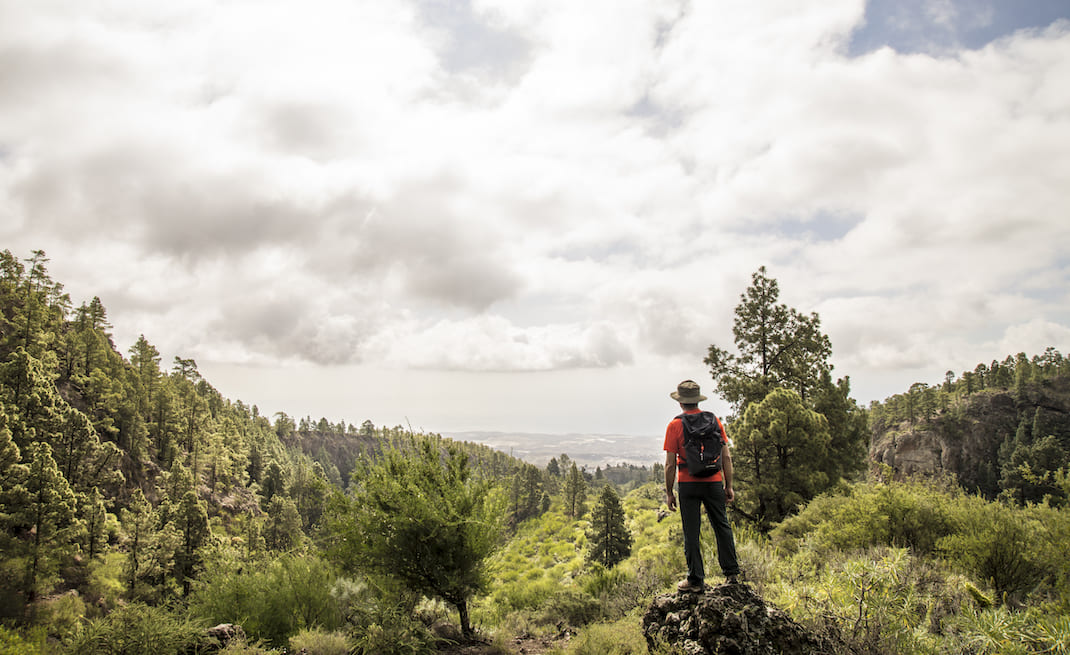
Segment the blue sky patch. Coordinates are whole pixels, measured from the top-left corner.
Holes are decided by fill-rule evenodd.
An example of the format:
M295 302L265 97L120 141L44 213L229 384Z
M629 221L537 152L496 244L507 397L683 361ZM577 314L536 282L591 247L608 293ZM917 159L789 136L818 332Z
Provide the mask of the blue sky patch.
M943 55L962 49L979 49L994 41L1023 29L1042 29L1061 19L1070 19L1070 0L868 0L866 9L865 22L853 32L849 45L849 55L860 56L887 46L901 53Z

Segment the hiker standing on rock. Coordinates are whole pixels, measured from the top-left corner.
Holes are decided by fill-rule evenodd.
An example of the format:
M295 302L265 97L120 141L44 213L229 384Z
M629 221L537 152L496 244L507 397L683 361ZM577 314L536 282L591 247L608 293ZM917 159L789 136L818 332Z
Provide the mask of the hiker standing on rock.
M702 509L706 510L715 534L719 564L729 584L735 584L740 573L731 526L727 518L726 503L734 500L732 463L726 434L720 421L713 413L700 410L697 403L708 399L700 393L700 386L692 380L684 380L670 396L679 403L683 412L669 423L665 433L664 449L666 453L665 473L666 503L670 511L675 511L677 502L673 489L678 477L679 506L684 537L684 549L688 572L687 578L678 584L678 590L688 592L701 592L704 588L705 573L700 541Z

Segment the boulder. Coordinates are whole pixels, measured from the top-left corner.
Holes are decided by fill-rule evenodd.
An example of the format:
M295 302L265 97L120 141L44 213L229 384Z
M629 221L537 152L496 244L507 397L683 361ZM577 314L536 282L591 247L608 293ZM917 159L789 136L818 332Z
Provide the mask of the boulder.
M820 654L839 652L834 643L807 630L782 611L765 603L747 584L734 584L707 588L705 593L680 593L657 596L644 614L642 625L649 649L653 652L660 645L669 645L688 655L737 654L742 655L774 655L794 653Z
M243 628L239 625L224 623L207 629L206 633L209 638L213 640L218 644L219 649L225 648L229 642L236 640L244 642L246 638Z

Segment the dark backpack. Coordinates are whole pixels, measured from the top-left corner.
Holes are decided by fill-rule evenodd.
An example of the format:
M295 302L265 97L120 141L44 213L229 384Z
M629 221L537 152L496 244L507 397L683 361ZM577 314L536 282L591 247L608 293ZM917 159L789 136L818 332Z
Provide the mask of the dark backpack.
M721 471L722 431L715 415L711 412L704 411L696 414L685 413L675 417L680 419L683 427L685 460L688 473L695 477L710 477ZM679 468L683 469L685 465L680 463Z

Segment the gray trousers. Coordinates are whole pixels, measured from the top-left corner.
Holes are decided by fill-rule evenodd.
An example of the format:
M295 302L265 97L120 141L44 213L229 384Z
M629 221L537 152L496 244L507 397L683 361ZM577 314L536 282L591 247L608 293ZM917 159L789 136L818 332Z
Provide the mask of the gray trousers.
M719 482L679 482L678 487L680 512L684 536L684 549L688 572L688 580L694 584L704 584L705 573L700 541L700 531L702 520L702 509L704 508L712 526L716 540L719 566L725 576L738 575L740 571L737 559L732 529L727 517L725 493L723 483Z

